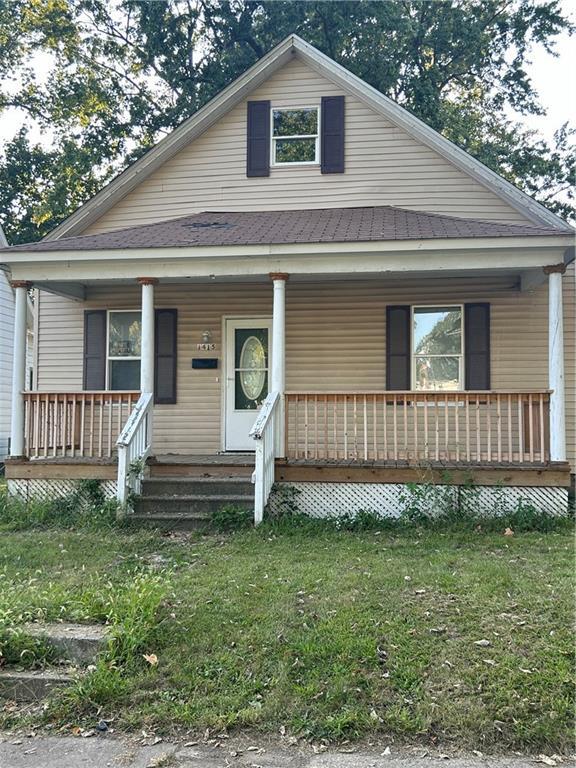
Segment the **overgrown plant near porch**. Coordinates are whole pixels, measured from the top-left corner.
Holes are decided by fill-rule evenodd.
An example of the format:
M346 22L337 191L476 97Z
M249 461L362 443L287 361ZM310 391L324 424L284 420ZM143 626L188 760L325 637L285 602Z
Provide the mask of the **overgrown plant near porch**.
M16 496L10 496L5 485L0 486L0 530L22 530L40 528L108 529L117 525L117 515L118 505L115 500L106 499L99 480L79 480L75 485L74 490L66 495L55 498L25 500Z
M471 530L502 531L508 528L512 531L539 531L564 530L572 524L573 514L561 514L552 509L540 508L521 498L511 504L507 499L503 489L495 489L493 504L490 508L481 503L481 491L471 481L462 486L450 485L450 476L445 472L442 485L424 477L420 483L408 483L400 497L401 505L396 516L382 513L375 509L362 508L346 510L334 510L334 515L318 518L311 517L302 513L298 504L299 489L288 484L275 484L272 497L267 509L265 523L268 528L285 531L302 528L329 528L352 531L369 530L401 530L407 527L419 526L444 530Z

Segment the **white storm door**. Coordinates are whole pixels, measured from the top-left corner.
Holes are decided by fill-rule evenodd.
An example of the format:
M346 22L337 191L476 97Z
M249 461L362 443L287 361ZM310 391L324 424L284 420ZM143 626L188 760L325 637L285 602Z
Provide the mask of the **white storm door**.
M254 445L249 435L260 408L269 391L272 319L267 318L239 318L226 320L226 379L225 402L225 449L234 451L254 450Z

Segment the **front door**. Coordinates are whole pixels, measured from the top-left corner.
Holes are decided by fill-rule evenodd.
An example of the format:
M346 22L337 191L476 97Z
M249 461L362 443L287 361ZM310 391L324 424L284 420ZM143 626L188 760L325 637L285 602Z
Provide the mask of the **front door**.
M226 319L226 380L225 403L225 449L234 451L253 450L254 446L249 434L257 415L259 409L269 391L270 356L271 352L271 319L256 318Z

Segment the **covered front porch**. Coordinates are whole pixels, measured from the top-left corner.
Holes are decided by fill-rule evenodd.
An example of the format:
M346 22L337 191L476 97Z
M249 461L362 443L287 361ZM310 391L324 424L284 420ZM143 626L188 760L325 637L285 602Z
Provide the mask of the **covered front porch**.
M404 242L301 245L210 249L197 247L100 251L76 250L77 260L63 254L19 254L13 265L17 300L11 460L6 473L11 480L60 474L115 477L115 492L122 505L141 491L143 480L165 465L177 475L194 467L232 466L236 451L249 452L244 469L253 478L255 519L260 521L274 482L403 484L423 481L426 474L445 483L567 488L571 476L567 461L562 278L567 261L565 236ZM33 392L23 391L20 307L31 285L42 291L38 377ZM123 312L135 323L137 340L120 338L110 347L114 318ZM127 360L126 375L138 372L136 386L124 389L113 386L121 360Z

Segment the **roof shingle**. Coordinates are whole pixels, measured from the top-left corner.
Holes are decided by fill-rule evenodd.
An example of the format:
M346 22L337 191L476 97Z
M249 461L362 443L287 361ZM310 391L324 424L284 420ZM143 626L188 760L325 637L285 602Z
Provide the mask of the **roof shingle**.
M231 246L342 242L396 241L463 238L549 236L566 234L566 230L520 224L509 224L453 217L386 206L249 212L205 212L100 234L78 236L15 246L0 251L46 252L82 250L99 250L207 246Z

